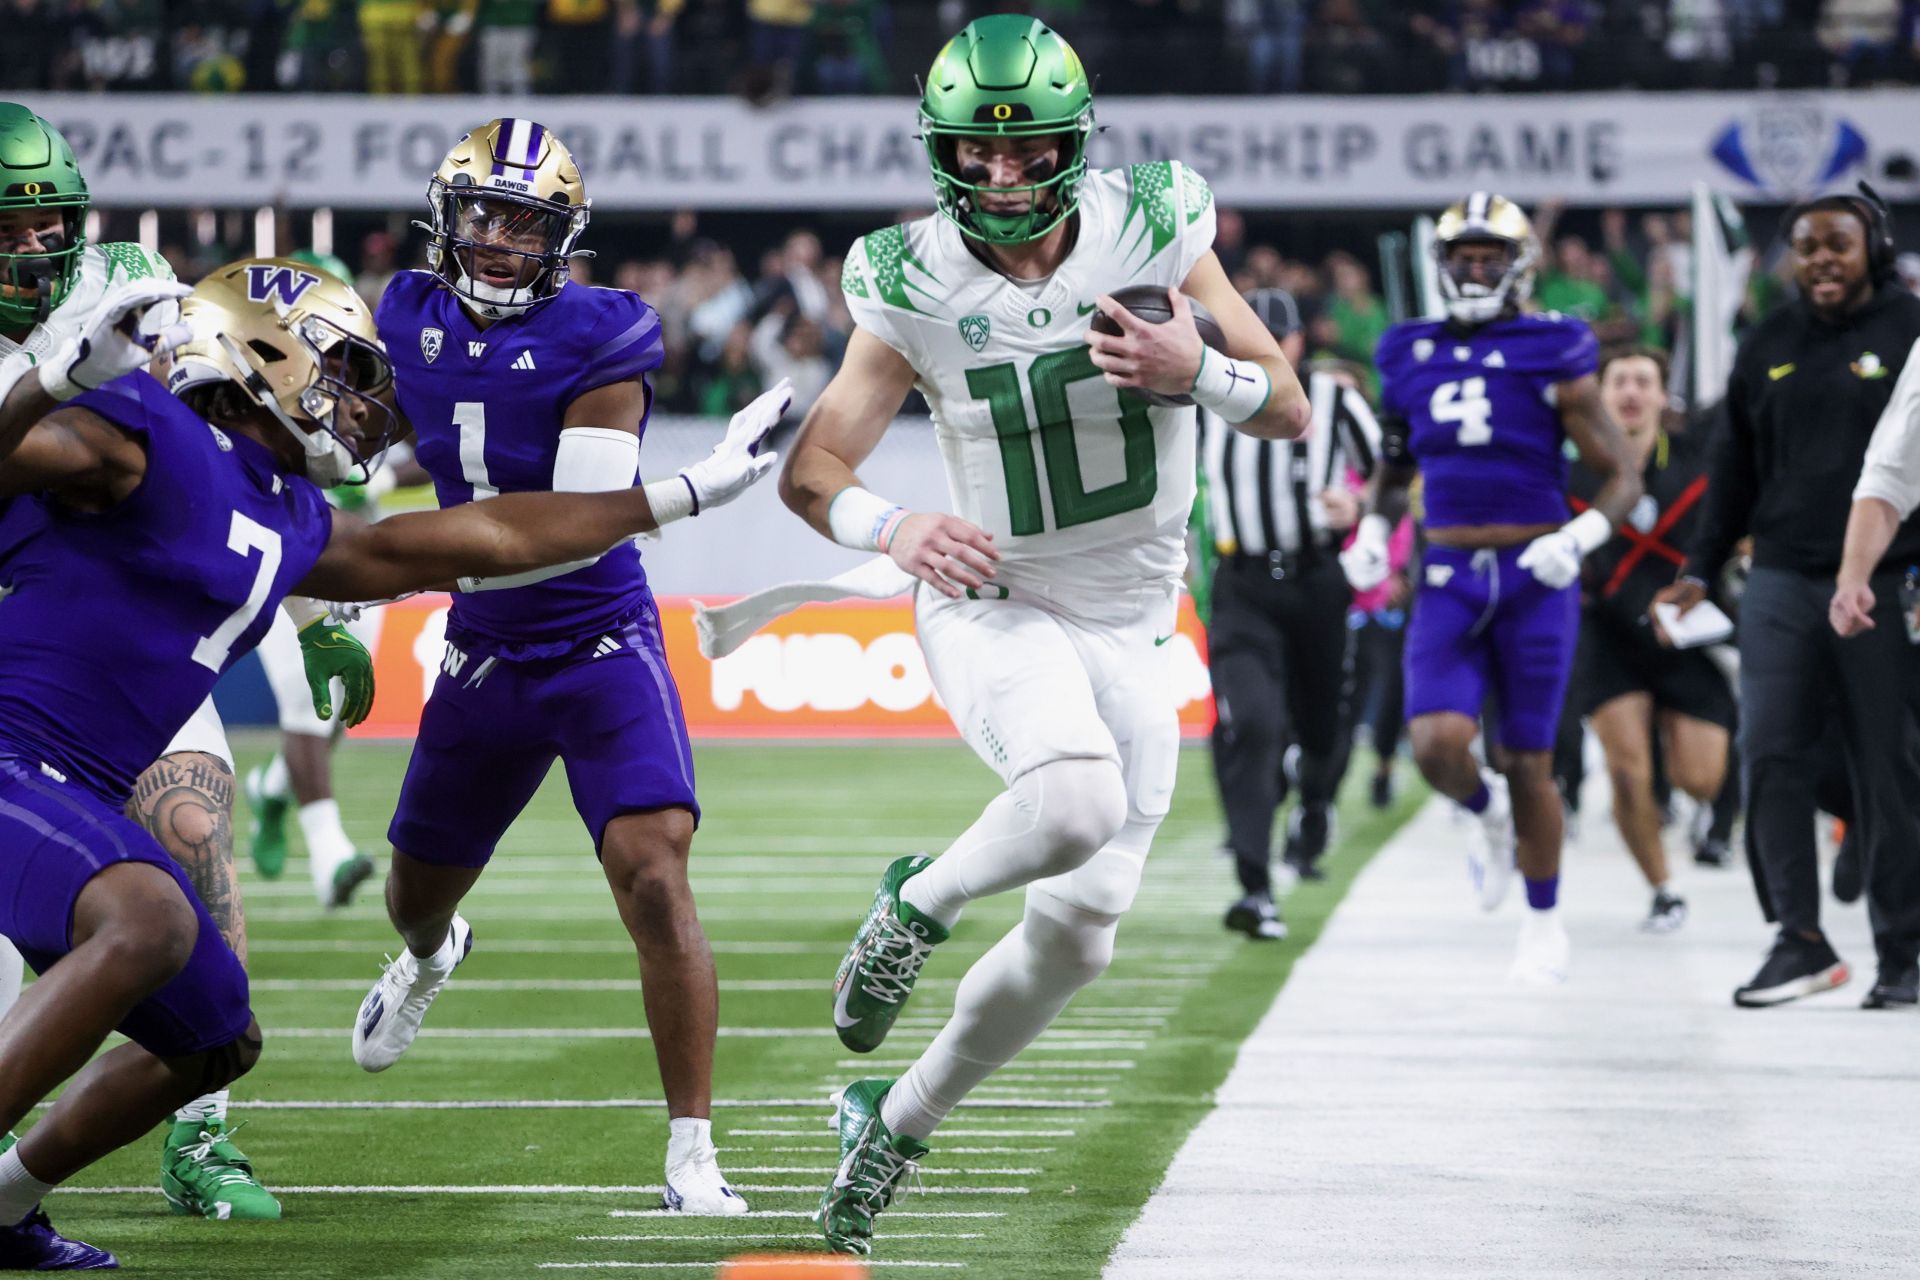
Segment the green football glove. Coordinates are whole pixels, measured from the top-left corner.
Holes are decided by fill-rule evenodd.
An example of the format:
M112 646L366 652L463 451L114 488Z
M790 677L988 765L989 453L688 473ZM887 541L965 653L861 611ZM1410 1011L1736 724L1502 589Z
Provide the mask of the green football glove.
M306 625L298 633L306 675L316 714L324 720L333 717L331 683L336 677L343 683L344 698L339 720L348 728L358 724L371 712L375 689L373 659L367 649L343 626L331 623L324 617Z

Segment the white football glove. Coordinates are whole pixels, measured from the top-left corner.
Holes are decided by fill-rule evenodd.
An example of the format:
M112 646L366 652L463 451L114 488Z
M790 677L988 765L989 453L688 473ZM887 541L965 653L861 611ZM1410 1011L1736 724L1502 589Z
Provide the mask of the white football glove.
M64 402L145 366L190 339L190 326L180 319L178 300L191 292L190 287L176 281L147 278L127 282L109 290L78 332L48 356L40 371L41 386L54 400Z
M1350 585L1356 591L1369 591L1383 583L1391 572L1389 544L1392 529L1385 517L1370 513L1360 521L1352 544L1339 555L1338 559Z
M779 460L776 453L758 453L759 446L784 416L793 399L790 379L784 378L732 417L725 437L709 456L679 473L695 497L694 515L733 501L772 470Z
M1541 583L1551 589L1559 590L1569 586L1579 578L1582 560L1586 554L1605 544L1612 536L1612 524L1598 510L1588 510L1558 529L1532 540L1517 559L1517 566L1528 571Z

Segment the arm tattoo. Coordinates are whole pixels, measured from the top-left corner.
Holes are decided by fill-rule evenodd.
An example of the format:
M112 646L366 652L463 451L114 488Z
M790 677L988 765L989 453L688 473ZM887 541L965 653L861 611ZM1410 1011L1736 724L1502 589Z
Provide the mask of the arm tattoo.
M243 965L246 959L244 916L233 852L232 811L235 775L220 758L205 753L183 752L164 757L140 775L128 808L128 816L141 824L185 871L200 899Z

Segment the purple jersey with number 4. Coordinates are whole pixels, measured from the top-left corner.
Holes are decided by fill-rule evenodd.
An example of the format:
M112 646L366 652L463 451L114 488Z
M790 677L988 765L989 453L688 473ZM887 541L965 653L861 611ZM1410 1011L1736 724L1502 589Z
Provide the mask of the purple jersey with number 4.
M117 807L127 799L136 777L154 762L229 666L261 640L281 600L312 568L331 535L330 509L317 487L281 472L266 446L210 426L143 371L114 381L71 402L113 422L142 442L149 457L145 477L128 499L102 514L76 513L44 493L14 497L0 520L0 751L40 762Z
M1596 372L1598 342L1584 321L1554 314L1515 314L1465 332L1444 320L1407 321L1391 327L1381 339L1376 355L1385 410L1409 424L1409 449L1423 476L1424 526L1558 524L1568 517L1564 434L1553 392L1554 386Z
M376 324L394 367L399 405L415 431L417 459L432 477L442 508L501 492L549 491L566 408L589 390L640 376L660 366L664 357L660 319L638 296L626 291L570 285L533 309L480 330L455 296L427 272L406 270L394 277L377 307ZM650 599L636 548L623 542L590 566L528 586L456 595L449 627L502 654L536 656L559 644L618 626ZM619 428L632 424L607 422L588 425Z

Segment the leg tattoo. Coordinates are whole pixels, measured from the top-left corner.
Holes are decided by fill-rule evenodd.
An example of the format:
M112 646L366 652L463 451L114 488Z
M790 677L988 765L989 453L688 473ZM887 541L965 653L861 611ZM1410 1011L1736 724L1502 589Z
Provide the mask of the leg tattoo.
M233 772L220 758L206 753L182 752L163 757L140 776L129 804L129 817L143 825L184 870L202 902L243 964L247 957L244 916L233 852L232 809L235 785Z

